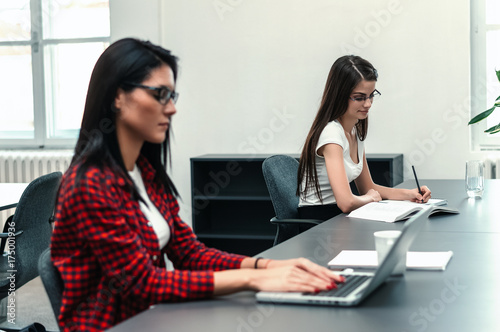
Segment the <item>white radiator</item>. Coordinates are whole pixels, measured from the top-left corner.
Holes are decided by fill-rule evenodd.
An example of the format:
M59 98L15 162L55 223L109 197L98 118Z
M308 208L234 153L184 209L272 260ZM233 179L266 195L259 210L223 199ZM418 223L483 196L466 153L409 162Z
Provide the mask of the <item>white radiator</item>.
M0 150L0 183L28 183L42 175L57 171L65 172L69 166L74 152L73 150ZM12 215L16 209L10 209L8 210L0 211L0 225L3 225L8 216Z
M500 179L500 158L488 158L484 160L485 169L484 170L484 177L487 179Z

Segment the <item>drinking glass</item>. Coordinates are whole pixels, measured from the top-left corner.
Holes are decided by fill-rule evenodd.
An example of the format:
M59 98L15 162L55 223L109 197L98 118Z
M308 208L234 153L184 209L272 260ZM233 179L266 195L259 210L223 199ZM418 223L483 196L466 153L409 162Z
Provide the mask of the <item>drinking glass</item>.
M479 160L471 160L466 162L466 174L465 178L467 195L471 198L482 197L484 189L484 163Z

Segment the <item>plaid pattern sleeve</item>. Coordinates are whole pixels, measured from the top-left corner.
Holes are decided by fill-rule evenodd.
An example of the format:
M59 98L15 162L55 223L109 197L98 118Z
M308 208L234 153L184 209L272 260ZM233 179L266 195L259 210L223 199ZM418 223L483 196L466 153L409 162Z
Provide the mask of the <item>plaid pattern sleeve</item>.
M171 242L166 250L174 257L186 257L175 271L166 271L156 235L151 225L140 211L139 205L124 188L125 181L108 169L90 168L79 183L75 182L77 165L69 170L63 178L56 208L55 224L51 245L52 260L60 272L64 283L64 290L59 320L65 331L101 331L146 309L154 303L210 297L213 293L213 270L239 267L243 257L226 254L205 247L196 240L190 229L177 218L177 204L173 198L167 201L162 200L166 193L155 193L149 180L155 175L149 168L143 176L151 199L163 214L171 229ZM213 253L204 258L203 252Z

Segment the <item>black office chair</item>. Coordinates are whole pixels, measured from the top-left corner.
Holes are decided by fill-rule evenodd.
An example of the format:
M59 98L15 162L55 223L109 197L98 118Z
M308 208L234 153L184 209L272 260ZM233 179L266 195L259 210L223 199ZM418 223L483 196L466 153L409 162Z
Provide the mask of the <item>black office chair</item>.
M57 323L59 315L62 302L62 298L64 287L63 281L59 272L51 260L50 248L48 248L40 255L38 263L38 270L43 284L50 301Z
M27 187L21 196L14 215L8 218L4 227L4 233L0 233L2 249L10 253L0 256L0 272L5 273L10 270L15 270L15 288L18 289L25 284L38 276L38 270L37 266L39 256L49 245L52 232L52 228L50 221L54 211L56 196L59 184L62 176L62 172L56 172L41 176L31 182ZM0 281L0 300L6 297L11 287L11 279L3 278Z
M298 208L299 198L296 194L297 182L297 176L299 163L295 158L285 155L275 155L265 159L262 165L263 174L269 192L276 216L269 221L277 226L277 231L274 242L274 246L322 222L321 220L303 219L298 219Z

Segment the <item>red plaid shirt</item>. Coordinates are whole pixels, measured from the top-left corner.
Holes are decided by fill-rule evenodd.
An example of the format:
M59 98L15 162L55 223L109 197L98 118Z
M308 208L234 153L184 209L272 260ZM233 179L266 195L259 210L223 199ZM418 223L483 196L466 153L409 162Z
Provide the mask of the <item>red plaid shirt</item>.
M154 182L154 170L142 156L138 163L149 198L164 217L170 228L171 237L164 249L160 250L157 236L152 227L141 211L138 202L124 189L125 179L119 177L110 169L101 170L94 167L89 168L80 182L74 183L78 165L70 168L63 177L56 208L55 225L51 245L52 260L60 272L65 285L59 321L64 331L99 331L110 327L140 312L157 303L210 297L213 293L213 271L239 268L244 256L230 254L206 247L197 240L190 227L178 217L179 208L175 198ZM175 271L166 271L163 253L167 254L175 266Z

